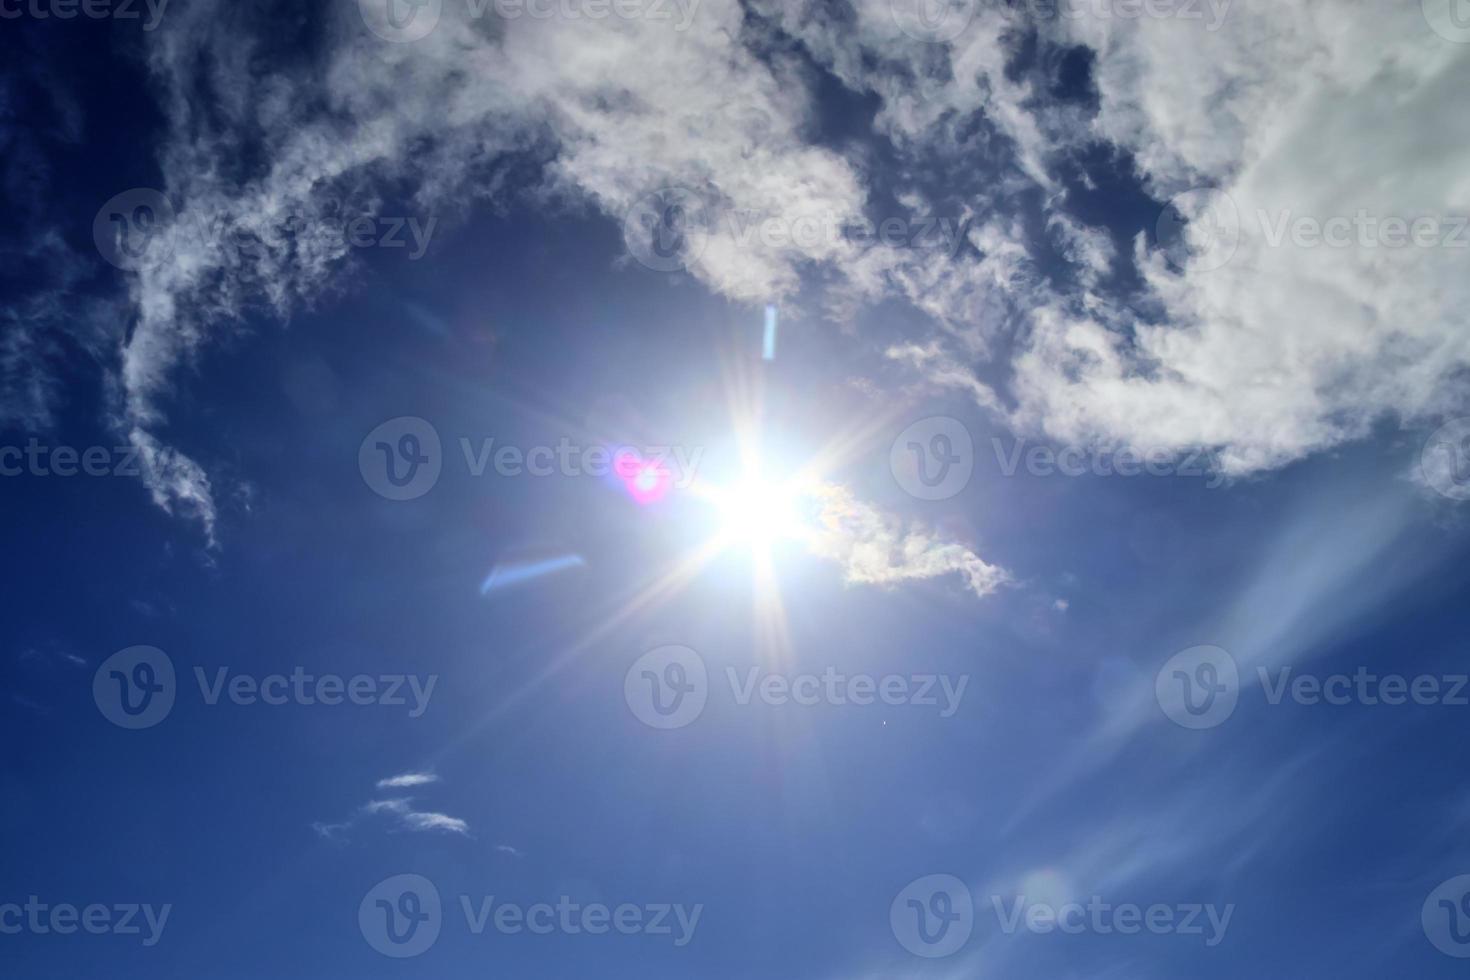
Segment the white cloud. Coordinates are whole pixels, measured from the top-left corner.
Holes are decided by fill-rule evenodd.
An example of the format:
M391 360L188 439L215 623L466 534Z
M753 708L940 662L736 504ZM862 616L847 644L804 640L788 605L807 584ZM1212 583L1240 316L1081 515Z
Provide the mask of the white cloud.
M464 820L435 812L418 811L414 809L412 799L403 798L371 801L363 807L363 812L370 815L390 814L399 818L403 827L415 831L443 831L468 835L468 825Z
M1238 249L1226 265L1189 259L1181 268L1136 242L1134 258L1146 286L1147 317L1096 290L1110 255L1096 231L1064 216L1065 195L1048 199L1065 256L1078 266L1082 292L1018 291L1028 322L1012 362L1011 424L1070 442L1126 443L1142 449L1217 448L1228 472L1247 473L1273 468L1364 435L1385 418L1416 426L1464 408L1470 349L1464 311L1470 307L1470 233L1463 247L1392 247L1371 236L1339 247L1276 241L1283 219L1323 222L1364 213L1374 219L1432 217L1458 229L1470 209L1470 118L1458 106L1470 76L1470 46L1447 43L1430 30L1417 4L1327 3L1240 0L1215 30L1180 19L1059 18L1040 25L1044 37L1093 49L1101 108L1089 131L1042 126L1019 137L1018 152L1059 168L1087 141L1101 139L1129 154L1160 201L1195 186L1220 188L1241 216ZM1003 119L1021 107L1013 90L997 85L981 100L987 113ZM942 384L952 368L930 359Z
M1003 416L1015 427L1072 442L1124 443L1146 449L1218 448L1226 469L1237 474L1269 469L1366 434L1385 417L1415 425L1464 407L1470 344L1463 313L1470 299L1469 248L1309 247L1271 245L1268 233L1282 213L1324 221L1363 210L1378 218L1434 216L1455 223L1470 211L1470 118L1457 107L1470 76L1470 46L1447 42L1431 30L1417 4L1251 0L1199 7L1202 17L1043 16L1035 5L967 5L975 19L949 44L926 44L901 36L885 1L865 0L850 13L823 13L808 3L765 8L852 88L880 96L879 124L911 160L963 182L976 154L956 159L979 115L1009 142L1009 162L1044 198L1046 225L1076 277L1075 288L1036 280L1029 257L1038 248L1016 224L986 221L980 250L992 263L1010 242L1006 273L967 277L985 284L969 295L942 289L976 261L965 255L908 283L907 295L951 333L949 359L916 341L906 359L941 386L964 388L960 375L977 362L1003 355L1012 371ZM1146 186L1161 202L1197 185L1225 190L1243 217L1239 253L1221 270L1193 261L1181 269L1142 249L1133 254L1147 291L1139 298L1106 294L1106 279L1118 261L1111 235L1076 219L1062 185L1083 150L1109 143L1135 163ZM1057 50L1081 44L1093 52L1099 112L1051 97ZM1034 30L1043 42L1033 64L1014 60L1015 40ZM978 403L995 408L992 388L975 388ZM1015 342L997 356L995 339L1014 334Z
M313 828L321 837L333 840L341 840L356 827L364 817L391 817L400 828L415 832L443 832L469 836L469 825L465 820L442 813L417 809L413 797L391 797L369 800L344 821L335 823L314 823ZM439 782L439 776L425 772L410 772L379 780L376 786L380 789L421 787Z
M828 483L815 491L820 506L811 547L816 554L842 564L849 583L885 586L957 573L977 596L986 597L1011 579L1005 570L987 563L962 544L942 541L936 534L896 517L885 515L874 507L858 500L844 487Z
M419 831L431 831L440 830L464 835L468 835L468 826L465 821L439 813L429 812L410 812L404 815L404 819L410 828Z
M255 307L286 316L295 304L321 293L349 257L340 240L281 230L291 215L316 219L328 198L350 194L367 214L381 206L372 189L397 180L412 188L414 208L461 210L465 199L493 195L502 185L501 159L525 150L546 157L544 200L589 201L618 220L643 196L670 185L687 187L707 201L715 219L705 248L690 257L690 272L730 297L763 302L796 291L805 262L832 262L854 253L853 246L826 234L811 242L744 239L730 215L777 216L787 225L803 214L838 223L858 214L865 194L857 172L842 156L806 142L810 103L791 63L765 61L743 42L745 14L733 0L699 3L694 27L678 34L667 23L645 20L468 19L450 4L435 33L414 44L387 44L367 32L348 3L328 38L324 66L263 65L254 35L270 28L234 4L199 3L158 30L151 63L163 89L171 133L162 154L166 189L179 211L158 245L166 260L141 267L131 285L138 318L122 356L119 423L162 458L158 435L177 368ZM177 453L146 476L160 506L180 505L209 528L215 518L210 487ZM253 172L239 165L241 145L260 145L267 165Z
M379 780L376 785L378 789L397 788L408 788L432 784L439 781L439 777L435 774L427 772L409 772Z
M888 0L832 5L704 0L687 32L652 20L465 19L465 7L449 4L439 28L418 43L388 44L365 30L353 3L334 7L314 63L292 61L261 40L279 28L266 13L221 1L190 4L147 38L168 134L160 151L163 182L179 213L159 240L166 258L128 275L134 319L116 362L114 421L141 452L145 481L159 506L191 517L213 536L216 489L204 465L168 443L168 409L183 368L255 312L284 317L341 281L353 253L327 233L334 198L372 215L392 187L425 219L509 194L530 194L550 209L590 205L617 222L651 191L680 185L704 200L711 224L688 270L710 288L744 303L795 298L806 281L824 281L839 316L897 294L934 319L941 331L895 348L940 384L965 388L1015 426L1072 442L1107 441L1148 449L1216 448L1232 473L1267 469L1363 435L1383 417L1417 423L1460 407L1470 358L1468 250L1271 245L1272 215L1470 216L1470 117L1459 109L1470 74L1470 46L1448 43L1430 30L1416 5L1236 0L1218 25L1175 18L1033 18L1026 5L978 4L970 26L951 44L925 44L900 32ZM1137 240L1131 252L1070 212L1065 179L1085 147L1101 140L1121 151L1160 200L1196 184L1224 189L1243 215L1239 251L1225 268L1174 267ZM887 140L900 167L880 175L866 149L820 142L812 73L772 31L784 31L853 91L878 97L873 141ZM5 315L23 325L0 342L0 413L46 419L59 395L44 372L27 379L16 366L47 357L56 340L38 325L61 316L57 303ZM953 219L965 234L956 250L858 243L843 235L746 234L763 217L791 232L802 217L831 230L873 212L881 199L908 214ZM1093 50L1099 109L1054 97L1056 53L1064 44ZM1141 296L1109 295L1111 273L1132 259L1143 282ZM962 379L976 364L999 357L1005 388ZM509 159L542 161L536 187L515 186ZM1034 29L1044 43L1034 64L1017 62L1018 41ZM1074 268L1059 286L1042 275L1047 249ZM1024 201L1041 202L1042 224L1023 221Z

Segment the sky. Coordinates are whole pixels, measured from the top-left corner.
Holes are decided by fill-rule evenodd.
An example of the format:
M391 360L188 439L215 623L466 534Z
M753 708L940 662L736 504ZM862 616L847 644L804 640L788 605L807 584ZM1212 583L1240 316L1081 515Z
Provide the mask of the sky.
M0 951L8 977L193 977L1076 978L1462 976L1470 953L1469 741L1470 310L1470 7L1461 0L318 0L0 0L0 487L7 623L0 649Z

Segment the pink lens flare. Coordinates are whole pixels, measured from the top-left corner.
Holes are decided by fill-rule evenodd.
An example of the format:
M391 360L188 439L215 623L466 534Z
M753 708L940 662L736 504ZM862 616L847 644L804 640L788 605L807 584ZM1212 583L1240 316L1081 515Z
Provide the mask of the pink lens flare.
M657 460L645 460L635 450L624 448L615 455L614 470L636 502L645 506L665 498L673 483L672 473L664 462Z

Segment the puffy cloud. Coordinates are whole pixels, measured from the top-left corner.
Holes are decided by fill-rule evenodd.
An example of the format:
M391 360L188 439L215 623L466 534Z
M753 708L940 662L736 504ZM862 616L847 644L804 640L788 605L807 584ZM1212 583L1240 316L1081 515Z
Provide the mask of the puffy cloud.
M1470 121L1456 104L1470 77L1470 48L1446 42L1429 30L1416 5L1239 3L1218 32L1182 36L1178 21L1075 21L1074 38L1099 50L1097 132L1132 153L1161 197L1194 185L1217 187L1215 242L1195 240L1179 267L1139 246L1138 265L1163 314L1155 321L1112 324L1055 306L1037 312L1035 333L1015 366L1023 416L1062 439L1111 438L1151 447L1219 446L1226 467L1238 473L1270 468L1365 434L1385 416L1416 422L1460 406L1470 349L1467 329L1470 192ZM1422 245L1392 230L1392 221L1427 221ZM1312 234L1331 223L1334 244Z
M150 63L168 127L159 162L176 217L157 232L149 259L126 275L133 318L116 365L116 424L140 450L153 500L213 530L215 493L204 467L168 442L168 405L180 368L255 312L284 317L340 282L352 250L332 228L346 206L372 216L390 193L423 214L464 211L463 202L530 194L553 207L590 205L622 224L635 258L657 243L675 248L662 256L720 293L746 303L796 297L809 280L825 283L836 316L897 295L929 315L941 331L895 348L940 385L965 388L1018 428L1152 449L1214 448L1235 473L1269 468L1362 435L1385 416L1415 422L1458 408L1470 350L1463 320L1470 289L1453 223L1470 212L1470 119L1457 105L1470 75L1470 47L1436 35L1415 4L1254 0L1212 5L1206 18L1147 17L1043 16L1044 5L968 4L965 27L940 44L907 34L888 0L841 5L703 0L678 20L505 18L449 3L435 31L415 43L389 43L366 29L355 3L330 7L307 55L276 40L306 23L290 5L191 4L149 35ZM1095 185L1085 154L1101 143L1161 202L1192 186L1219 188L1240 219L1229 262L1177 248L1164 255L1145 234L1128 243L1077 217L1068 187ZM57 302L8 307L0 360L6 416L44 421L59 394L44 372L21 369L57 351ZM1438 246L1305 245L1281 229L1300 216L1322 223L1362 212L1374 220L1440 218ZM824 71L878 104L872 132L842 147L820 137L815 72ZM948 219L939 247L853 236L863 218ZM1059 92L1059 67L1071 51L1091 52L1091 97ZM1002 361L982 385L961 376L985 360ZM695 220L665 242L675 210ZM862 138L898 163L880 168Z
M1042 18L1033 24L1043 43L1091 49L1099 107L1089 126L1070 129L1044 123L1056 112L1036 106L1044 122L1029 134L1013 128L1018 152L1059 174L1088 146L1102 141L1134 162L1145 188L1161 202L1192 188L1211 189L1182 232L1170 235L1171 217L1164 217L1162 250L1140 233L1131 253L1142 292L1107 292L1112 253L1107 237L1070 216L1066 193L1047 198L1049 224L1078 273L1075 290L1052 282L1006 290L1026 324L1009 352L1011 424L1071 442L1123 443L1146 449L1215 448L1228 471L1244 473L1273 468L1366 434L1385 418L1414 425L1463 408L1470 339L1467 329L1470 196L1470 118L1457 109L1457 95L1470 80L1470 46L1450 42L1431 30L1417 4L1238 1L1211 18L1086 16ZM1026 106L1014 88L991 85L977 103L1002 120ZM955 387L953 365L932 355L919 364L938 384ZM969 34L944 47L954 93Z

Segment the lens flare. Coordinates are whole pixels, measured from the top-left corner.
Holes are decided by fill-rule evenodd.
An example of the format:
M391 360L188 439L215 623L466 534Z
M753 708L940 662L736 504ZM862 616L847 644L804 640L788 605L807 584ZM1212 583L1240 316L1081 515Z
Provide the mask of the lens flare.
M624 449L619 451L616 457L614 469L626 489L636 502L644 506L660 501L667 495L673 484L672 472L666 463L660 460L645 460L634 450Z

